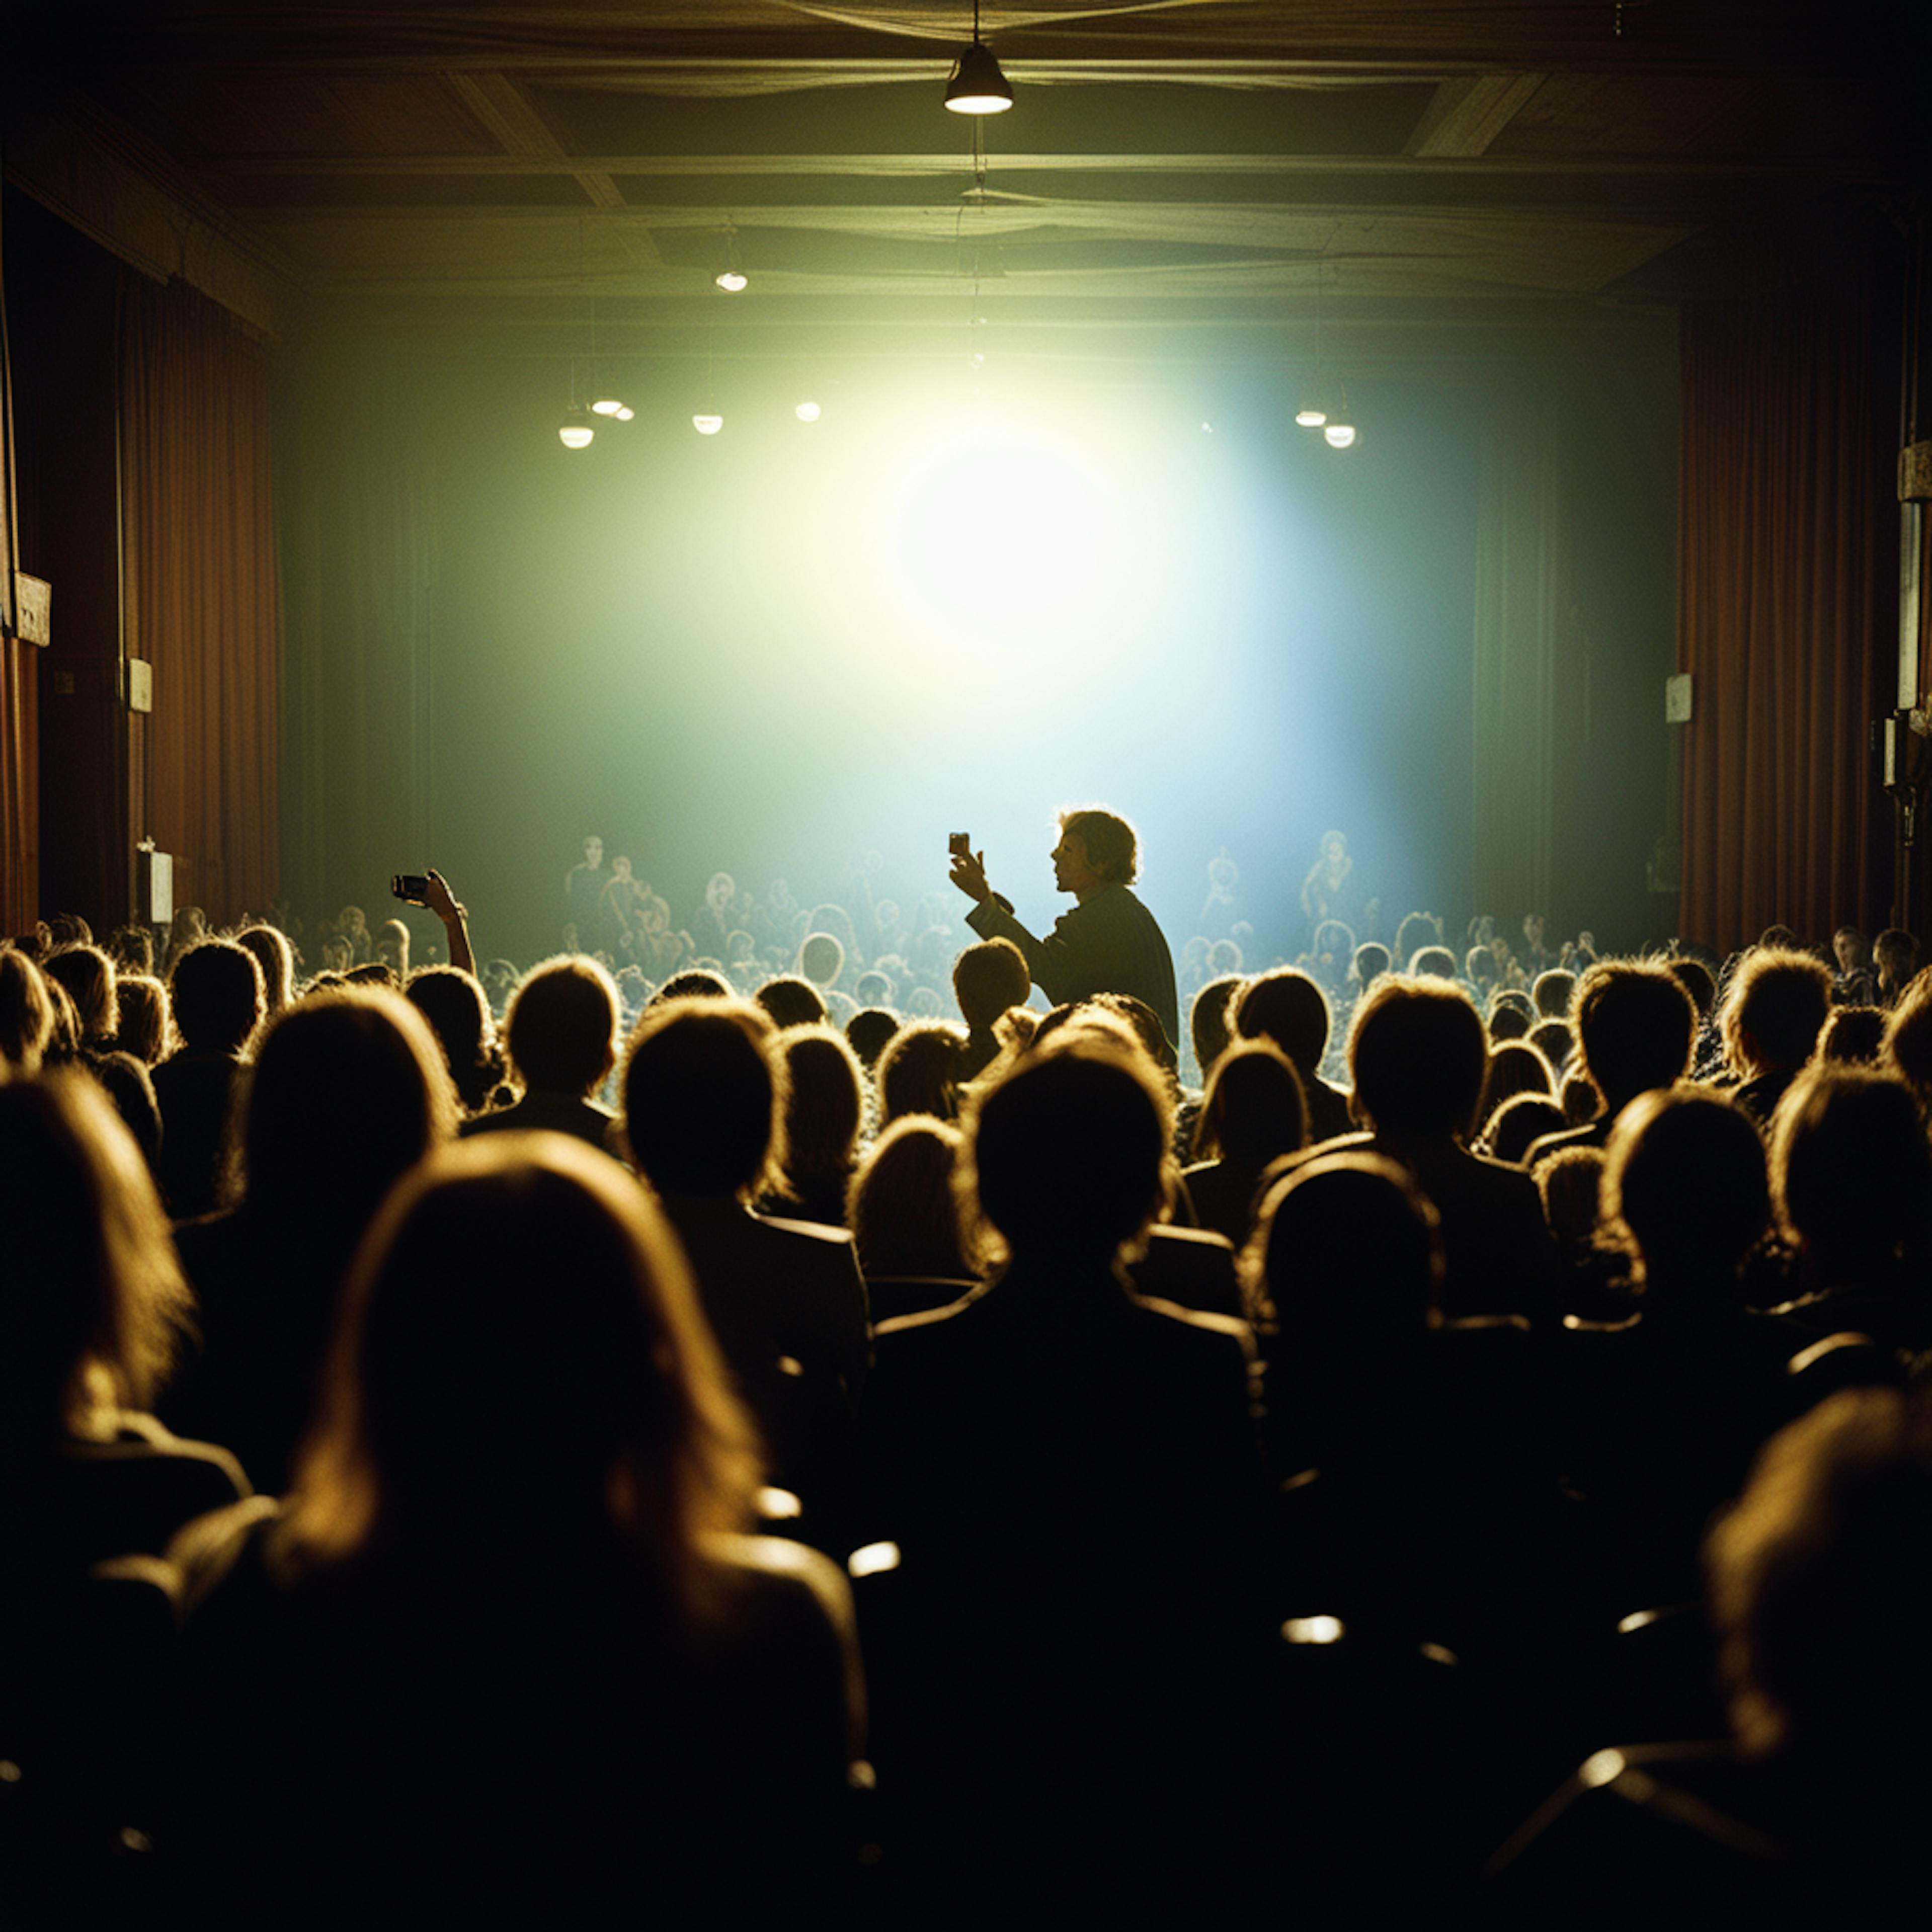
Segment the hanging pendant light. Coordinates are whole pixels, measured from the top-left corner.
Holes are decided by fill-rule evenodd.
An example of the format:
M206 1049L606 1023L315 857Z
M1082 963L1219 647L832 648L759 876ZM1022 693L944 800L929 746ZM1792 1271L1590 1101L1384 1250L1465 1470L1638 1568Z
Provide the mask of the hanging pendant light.
M944 105L949 110L964 115L982 116L1004 112L1013 106L1013 92L994 56L980 39L979 0L974 0L972 43L958 54L945 91Z
M692 426L701 436L710 436L718 434L724 426L724 418L722 413L710 411L703 411L694 414L692 418Z
M576 450L588 447L593 440L595 431L590 414L580 403L572 400L556 432L565 448Z
M1323 437L1330 448L1344 449L1352 447L1357 440L1357 429L1350 419L1352 413L1348 406L1345 381L1338 383L1339 395L1336 406L1323 427Z
M722 244L718 257L718 269L713 278L714 285L726 292L734 293L743 291L748 286L748 280L740 256L736 226L728 225L723 232Z

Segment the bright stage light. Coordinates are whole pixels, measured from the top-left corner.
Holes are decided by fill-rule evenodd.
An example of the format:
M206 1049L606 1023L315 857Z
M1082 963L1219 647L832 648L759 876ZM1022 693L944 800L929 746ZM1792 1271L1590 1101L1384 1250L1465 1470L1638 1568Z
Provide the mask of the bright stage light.
M620 399L607 397L593 401L590 406L592 413L601 416L618 417L625 407Z
M715 277L716 286L728 292L742 292L748 285L748 278L743 273L735 269L728 269Z
M797 419L804 423L814 423L820 420L821 412L820 405L815 401L805 400L796 404L795 412Z
M1076 440L1035 410L986 416L940 410L900 424L902 434L872 458L872 490L879 509L866 520L878 547L870 580L888 608L881 614L899 637L988 652L1051 652L1102 634L1130 592L1135 537L1126 529L1114 452Z
M692 417L692 427L701 435L709 436L716 435L722 430L724 420L722 414L710 412L698 412Z
M1324 439L1330 446L1339 449L1347 448L1353 446L1358 436L1354 426L1346 423L1330 422L1323 430Z

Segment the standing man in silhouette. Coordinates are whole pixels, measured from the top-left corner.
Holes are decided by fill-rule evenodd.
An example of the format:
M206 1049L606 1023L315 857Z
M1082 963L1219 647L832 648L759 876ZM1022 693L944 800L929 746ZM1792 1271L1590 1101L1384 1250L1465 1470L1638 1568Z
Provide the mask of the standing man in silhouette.
M1056 888L1077 901L1045 938L1036 938L1016 919L1010 902L991 891L981 852L956 851L952 858L951 881L976 904L967 922L982 938L1005 938L1020 948L1034 984L1055 1004L1081 1000L1105 991L1131 995L1152 1008L1172 1046L1179 1038L1178 1009L1172 955L1153 914L1130 889L1138 873L1138 840L1131 824L1110 811L1090 807L1059 814L1060 838L1052 853Z

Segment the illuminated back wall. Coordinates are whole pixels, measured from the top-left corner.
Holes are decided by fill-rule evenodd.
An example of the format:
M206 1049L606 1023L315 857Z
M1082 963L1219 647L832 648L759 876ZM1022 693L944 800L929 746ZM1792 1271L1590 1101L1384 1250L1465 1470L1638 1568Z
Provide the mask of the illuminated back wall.
M802 903L837 896L870 854L876 889L905 900L944 886L946 834L968 830L1022 916L1042 926L1058 911L1046 860L1054 807L1104 801L1135 819L1146 848L1143 891L1179 946L1206 897L1208 862L1224 850L1238 863L1262 963L1304 943L1297 894L1324 831L1344 831L1389 923L1416 904L1467 920L1474 868L1472 632L1489 407L1484 385L1466 379L1352 382L1360 441L1342 453L1292 424L1293 397L1276 372L1120 381L947 358L816 382L782 365L633 364L617 384L638 415L571 453L554 434L568 373L555 358L472 357L344 334L296 346L282 368L281 493L289 632L285 880L298 912L381 900L390 872L438 865L471 905L480 950L527 961L558 944L565 871L594 831L688 916L720 868L759 891L782 876ZM718 436L699 436L689 415L709 400L727 418ZM1598 809L1589 837L1616 846L1616 814ZM1654 833L1649 795L1631 851ZM793 406L809 392L822 414L802 423Z

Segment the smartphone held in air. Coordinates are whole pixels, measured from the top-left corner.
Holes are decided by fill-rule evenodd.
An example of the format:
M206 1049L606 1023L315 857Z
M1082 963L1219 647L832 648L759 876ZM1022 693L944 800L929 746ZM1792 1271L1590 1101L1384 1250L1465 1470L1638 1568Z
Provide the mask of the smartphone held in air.
M397 899L407 904L427 907L429 884L427 876L417 874L392 874L392 892Z
M970 856L971 850L970 834L962 832L950 834L948 842L949 854L954 857Z

